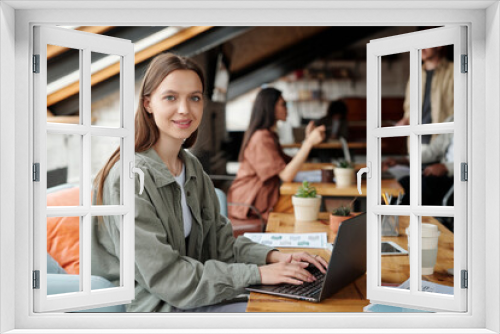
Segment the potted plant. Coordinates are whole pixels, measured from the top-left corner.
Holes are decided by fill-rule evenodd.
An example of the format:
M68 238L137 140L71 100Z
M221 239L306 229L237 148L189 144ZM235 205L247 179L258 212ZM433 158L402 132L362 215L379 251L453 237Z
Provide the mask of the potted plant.
M337 186L340 187L347 187L353 184L355 179L354 176L354 167L352 163L347 161L340 161L336 166L334 169L335 177Z
M298 189L296 194L292 198L292 203L294 207L294 211L296 220L300 220L311 221L317 220L318 215L321 202L321 196L316 194L316 188L310 185L308 181L303 181L302 185Z
M357 213L352 213L350 207L351 206L347 206L341 205L341 206L333 210L331 214L330 215L330 228L334 231L332 232L337 233L340 225L342 222L357 215Z

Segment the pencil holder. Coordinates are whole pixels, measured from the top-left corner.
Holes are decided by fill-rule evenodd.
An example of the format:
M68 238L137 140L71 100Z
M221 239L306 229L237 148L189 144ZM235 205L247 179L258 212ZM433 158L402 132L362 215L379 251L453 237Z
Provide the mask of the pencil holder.
M382 216L381 228L382 236L398 236L399 234L399 217L395 216Z

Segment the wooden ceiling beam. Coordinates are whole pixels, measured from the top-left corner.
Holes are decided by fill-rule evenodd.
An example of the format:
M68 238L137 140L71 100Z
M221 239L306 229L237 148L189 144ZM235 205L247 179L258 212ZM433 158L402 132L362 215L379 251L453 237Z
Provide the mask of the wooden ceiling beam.
M160 53L184 42L212 28L211 26L195 26L183 30L170 37L151 46L135 54L135 64L140 63ZM47 107L57 103L79 92L79 82L75 82L47 96ZM91 86L92 86L120 73L120 63L116 63L95 73L91 77Z
M111 26L82 26L75 29L75 30L92 33L99 34L101 34L115 27ZM67 51L69 49L65 47L54 45L48 45L47 48L47 59L49 59Z

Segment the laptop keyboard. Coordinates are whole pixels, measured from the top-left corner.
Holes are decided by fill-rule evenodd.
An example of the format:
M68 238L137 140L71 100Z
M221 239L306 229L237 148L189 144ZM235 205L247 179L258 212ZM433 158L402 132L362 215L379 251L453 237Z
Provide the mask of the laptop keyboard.
M308 297L313 297L321 291L322 285L326 275L322 273L315 267L308 267L307 269L317 280L313 282L305 282L301 285L284 284L274 287L271 291L273 292L294 295Z

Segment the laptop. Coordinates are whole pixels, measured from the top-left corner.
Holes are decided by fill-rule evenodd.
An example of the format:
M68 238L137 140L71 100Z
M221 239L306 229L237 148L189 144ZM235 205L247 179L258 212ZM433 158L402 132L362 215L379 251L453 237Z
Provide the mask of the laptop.
M347 162L351 163L352 161L349 149L348 144L345 138L344 137L340 137L339 140L341 141L344 158Z
M315 282L305 282L301 285L284 284L276 285L255 285L247 287L246 290L249 291L269 294L296 299L314 302L319 302L331 296L355 280L366 272L366 213L362 213L341 223L333 246L331 258L329 263L326 274L322 274L316 267L311 265L307 268L317 279Z

